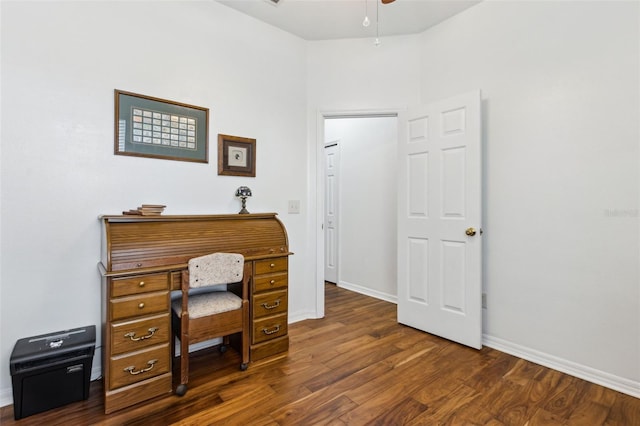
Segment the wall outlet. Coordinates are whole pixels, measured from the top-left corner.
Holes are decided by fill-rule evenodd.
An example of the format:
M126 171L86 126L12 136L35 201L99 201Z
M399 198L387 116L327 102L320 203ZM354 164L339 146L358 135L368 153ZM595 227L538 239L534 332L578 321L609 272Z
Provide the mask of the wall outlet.
M482 293L482 307L483 309L487 309L487 300L486 293Z
M289 200L288 203L288 213L291 214L299 214L300 212L300 200Z

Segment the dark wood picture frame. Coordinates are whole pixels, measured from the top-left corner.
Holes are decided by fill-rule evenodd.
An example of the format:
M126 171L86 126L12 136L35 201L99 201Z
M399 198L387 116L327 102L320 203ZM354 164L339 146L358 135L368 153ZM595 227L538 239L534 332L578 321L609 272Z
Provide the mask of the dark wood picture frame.
M114 154L182 161L208 163L208 143L209 109L182 103L115 89L115 109Z
M220 134L218 134L218 175L224 175L256 177L256 139Z

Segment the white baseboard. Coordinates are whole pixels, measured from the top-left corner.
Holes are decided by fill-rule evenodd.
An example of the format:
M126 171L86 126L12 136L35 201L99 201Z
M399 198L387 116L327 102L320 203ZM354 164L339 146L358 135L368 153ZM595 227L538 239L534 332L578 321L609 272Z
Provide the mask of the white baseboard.
M484 334L482 343L486 346L573 376L620 392L640 399L640 382L635 381L621 377L570 361L488 335ZM397 296L389 295L356 285L341 281L338 285L339 287L393 303L397 304Z
M319 319L315 311L299 311L297 312L289 313L288 316L288 323L290 324L294 323L308 319Z
M13 404L13 399L12 388L10 387L11 388L0 389L0 407L2 407Z
M340 281L337 285L342 288L358 293L382 300L392 303L397 304L397 297L398 296L382 292L358 285L350 283L344 281Z
M483 339L484 345L500 351L579 378L626 394L640 399L640 382L634 381L608 373L548 354L491 336L484 334Z
M626 394L636 398L640 398L640 382L634 381L579 364L498 338L484 334L482 343L486 346L535 363ZM341 283L340 287L376 298L394 303L398 303L395 296L387 295L357 286ZM0 389L0 407L13 404L13 398L12 387ZM289 323L292 323L313 317L310 312L299 312L291 317ZM190 351L202 349L220 343L215 341L209 341L193 345ZM92 367L91 381L101 377L101 370L99 366Z

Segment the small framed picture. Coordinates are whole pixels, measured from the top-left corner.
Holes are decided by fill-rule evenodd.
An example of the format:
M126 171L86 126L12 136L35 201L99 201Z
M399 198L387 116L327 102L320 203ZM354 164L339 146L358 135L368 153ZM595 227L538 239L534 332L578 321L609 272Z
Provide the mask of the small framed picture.
M219 134L218 137L218 175L225 175L255 177L256 175L256 140L249 138Z

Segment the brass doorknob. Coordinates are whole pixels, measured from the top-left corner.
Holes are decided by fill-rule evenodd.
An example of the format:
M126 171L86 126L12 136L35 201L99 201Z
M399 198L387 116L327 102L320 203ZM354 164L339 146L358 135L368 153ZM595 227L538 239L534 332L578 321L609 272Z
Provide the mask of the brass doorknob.
M466 229L465 234L468 236L472 236L476 235L476 230L472 227Z

